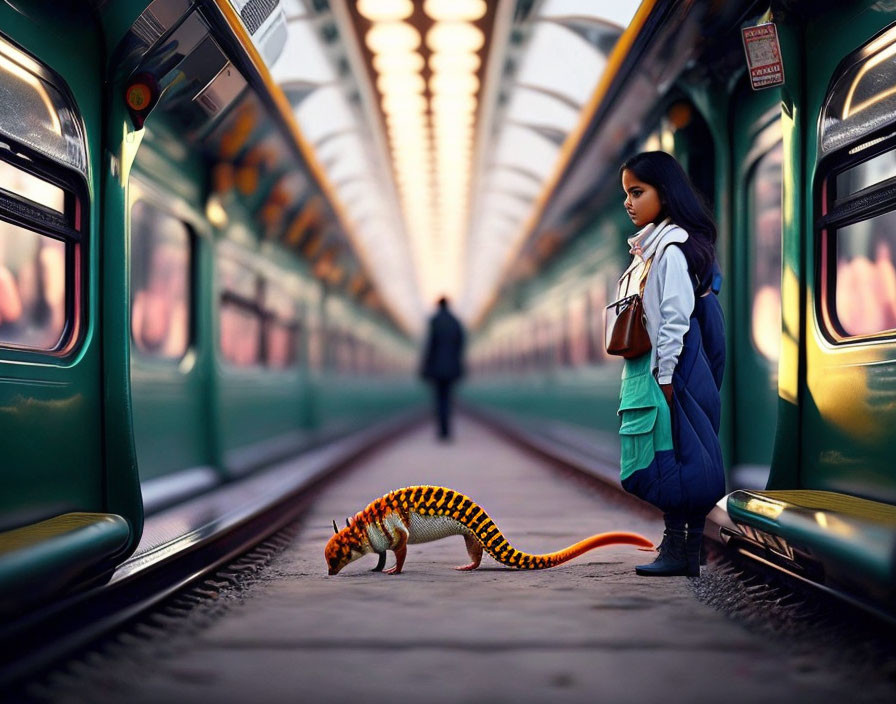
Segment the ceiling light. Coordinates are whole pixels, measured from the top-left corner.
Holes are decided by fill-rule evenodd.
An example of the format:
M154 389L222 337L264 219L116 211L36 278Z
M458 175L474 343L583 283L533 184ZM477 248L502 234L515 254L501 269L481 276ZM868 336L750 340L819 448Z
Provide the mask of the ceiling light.
M485 15L487 8L485 0L425 0L424 5L424 12L435 21L454 20L466 20L471 21L479 19Z
M431 102L433 113L443 113L447 114L472 112L476 109L477 101L474 96L461 94L455 95L441 94L434 96Z
M357 0L357 11L367 19L374 22L381 21L405 19L413 13L413 3L409 0Z
M478 55L473 53L457 52L452 52L448 53L435 53L430 56L429 63L431 70L435 73L475 73L480 67L481 61Z
M383 98L382 105L384 111L388 114L407 112L414 112L422 116L426 109L426 101L421 95L410 93L408 94L388 94Z
M421 119L421 115L419 112L415 113L411 112L397 112L386 115L386 120L390 129L400 128L401 129L407 129L410 127L417 127L422 128Z
M415 50L420 46L421 38L419 32L410 25L403 22L385 22L375 24L368 32L366 36L366 45L376 54L405 54Z
M475 117L472 110L466 110L460 111L453 109L447 108L439 111L434 111L432 117L434 125L440 130L450 127L469 129L473 124Z
M456 73L440 73L433 76L430 81L430 87L433 93L439 95L443 94L450 95L475 95L479 87L479 81L474 75L470 74Z
M425 89L425 84L421 76L415 73L403 74L397 74L394 73L381 75L377 80L377 87L383 95L418 94L423 93Z
M424 62L422 56L416 52L408 52L402 53L396 52L394 53L384 53L374 56L373 61L373 65L376 71L381 74L390 73L419 73L424 68Z
M477 51L484 45L484 35L479 29L468 23L458 22L439 22L432 27L427 34L426 39L427 46L434 52L455 53L460 52L464 53Z

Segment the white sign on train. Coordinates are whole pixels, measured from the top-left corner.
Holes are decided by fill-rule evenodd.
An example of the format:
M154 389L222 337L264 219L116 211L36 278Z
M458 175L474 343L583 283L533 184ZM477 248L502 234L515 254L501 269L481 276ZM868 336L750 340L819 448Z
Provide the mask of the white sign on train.
M749 70L752 90L757 90L782 84L784 83L783 65L776 27L773 22L756 26L743 28L742 35L747 64Z

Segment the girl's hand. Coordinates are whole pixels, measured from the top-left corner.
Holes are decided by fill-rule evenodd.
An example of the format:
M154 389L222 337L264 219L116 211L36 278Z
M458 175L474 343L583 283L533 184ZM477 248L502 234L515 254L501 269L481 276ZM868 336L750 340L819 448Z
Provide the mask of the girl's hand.
M661 384L659 385L669 406L671 409L672 404L673 392L673 387L671 383L666 384Z

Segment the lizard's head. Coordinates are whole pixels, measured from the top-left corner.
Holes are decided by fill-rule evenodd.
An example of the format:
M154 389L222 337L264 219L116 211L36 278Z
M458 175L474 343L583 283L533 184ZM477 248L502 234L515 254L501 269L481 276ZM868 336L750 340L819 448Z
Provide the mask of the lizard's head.
M333 525L335 535L331 536L325 548L325 558L327 563L329 575L335 575L347 565L363 556L367 551L363 545L358 543L357 538L349 528L349 523L347 518L347 527L339 531L334 520Z

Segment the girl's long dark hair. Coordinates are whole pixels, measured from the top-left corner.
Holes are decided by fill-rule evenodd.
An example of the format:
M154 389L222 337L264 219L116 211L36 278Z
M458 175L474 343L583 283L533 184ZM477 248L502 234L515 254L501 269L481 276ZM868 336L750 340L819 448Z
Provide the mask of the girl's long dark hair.
M619 175L627 169L640 180L657 189L662 205L661 217L669 217L673 223L684 229L689 235L687 241L678 245L683 251L691 274L701 283L710 271L715 257L716 227L709 209L693 187L689 178L679 163L669 154L661 151L641 152L629 159L620 167Z

